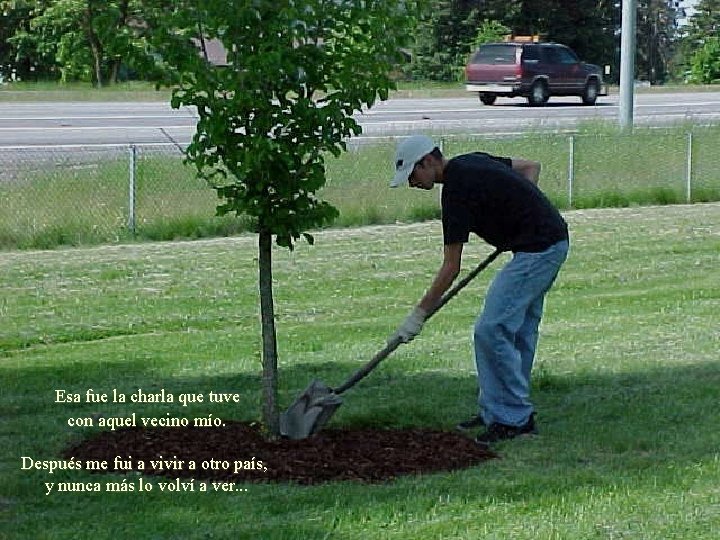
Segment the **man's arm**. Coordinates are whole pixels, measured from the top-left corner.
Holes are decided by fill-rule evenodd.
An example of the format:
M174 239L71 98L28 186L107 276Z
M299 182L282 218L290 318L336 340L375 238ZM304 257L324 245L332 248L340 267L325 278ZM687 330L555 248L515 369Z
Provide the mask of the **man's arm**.
M521 174L534 184L537 185L539 181L539 177L541 168L541 164L539 162L531 160L516 158L512 158L512 169Z
M444 255L443 262L432 284L418 305L425 313L429 313L440 301L443 295L450 287L460 271L463 243L456 243L444 246Z
M440 301L443 295L450 286L459 273L461 257L463 246L462 242L445 246L443 263L431 286L419 303L406 318L398 329L387 342L392 343L399 339L402 342L407 343L420 333L425 321L430 313Z

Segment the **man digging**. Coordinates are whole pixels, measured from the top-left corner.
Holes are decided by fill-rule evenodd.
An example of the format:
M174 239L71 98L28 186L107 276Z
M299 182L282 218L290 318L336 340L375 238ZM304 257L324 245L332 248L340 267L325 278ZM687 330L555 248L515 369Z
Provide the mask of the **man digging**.
M429 289L391 338L409 342L420 333L427 316L460 272L463 247L472 232L496 248L513 253L513 257L497 274L487 291L483 310L476 322L474 330L474 347L479 386L478 415L457 426L463 430L486 426L475 440L484 445L521 435L537 433L534 409L529 397L530 379L545 297L567 256L569 245L568 226L557 210L537 186L540 169L538 161L501 157L478 152L446 159L430 137L415 134L400 142L396 150L395 174L390 187L405 185L430 191L436 183L442 185L441 203L444 252L442 264Z

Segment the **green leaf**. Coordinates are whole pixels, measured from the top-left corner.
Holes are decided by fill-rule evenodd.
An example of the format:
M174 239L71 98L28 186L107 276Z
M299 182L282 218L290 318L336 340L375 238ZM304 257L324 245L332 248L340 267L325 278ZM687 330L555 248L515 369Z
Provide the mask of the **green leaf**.
M151 39L155 52L182 83L172 91L172 107L195 106L199 116L196 132L187 151L187 160L195 165L199 175L214 186L221 200L216 211L222 214L237 212L256 218L275 238L276 244L292 249L295 240L303 237L311 244L315 239L307 232L330 223L338 216L337 210L314 195L325 185L324 155L338 155L346 149L346 138L362 133L352 114L387 97L392 86L390 59L411 39L416 3L381 0L346 0L342 2L307 0L279 4L262 0L205 0L200 9L195 2L177 2L174 9L155 19ZM204 61L192 39L197 37L198 8L201 12L203 35L217 37L228 52L228 65L221 68Z

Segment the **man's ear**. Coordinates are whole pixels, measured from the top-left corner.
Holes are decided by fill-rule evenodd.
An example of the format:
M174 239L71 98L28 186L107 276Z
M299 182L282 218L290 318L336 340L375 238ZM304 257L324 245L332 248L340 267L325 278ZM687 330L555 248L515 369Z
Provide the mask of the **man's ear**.
M427 154L422 158L421 163L423 168L434 167L438 161L436 157L431 154Z

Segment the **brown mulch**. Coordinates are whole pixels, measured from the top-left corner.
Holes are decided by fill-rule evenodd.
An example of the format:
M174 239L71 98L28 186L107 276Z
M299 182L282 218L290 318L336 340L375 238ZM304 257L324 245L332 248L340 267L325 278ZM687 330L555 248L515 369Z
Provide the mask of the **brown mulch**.
M160 428L128 428L102 432L64 451L62 456L79 460L107 460L109 472L131 472L114 466L115 458L119 457L132 463L132 469L144 474L175 478L195 478L201 480L222 480L240 482L289 482L308 485L338 480L351 480L363 482L381 482L403 475L414 475L472 467L498 456L487 449L479 446L471 439L457 433L419 429L385 430L379 429L325 430L305 440L267 440L257 425L226 421L224 427L206 428L184 427ZM150 464L160 458L183 463L176 469L170 463L161 468ZM144 461L145 469L138 468L138 459ZM190 470L190 460L195 462L195 470Z

